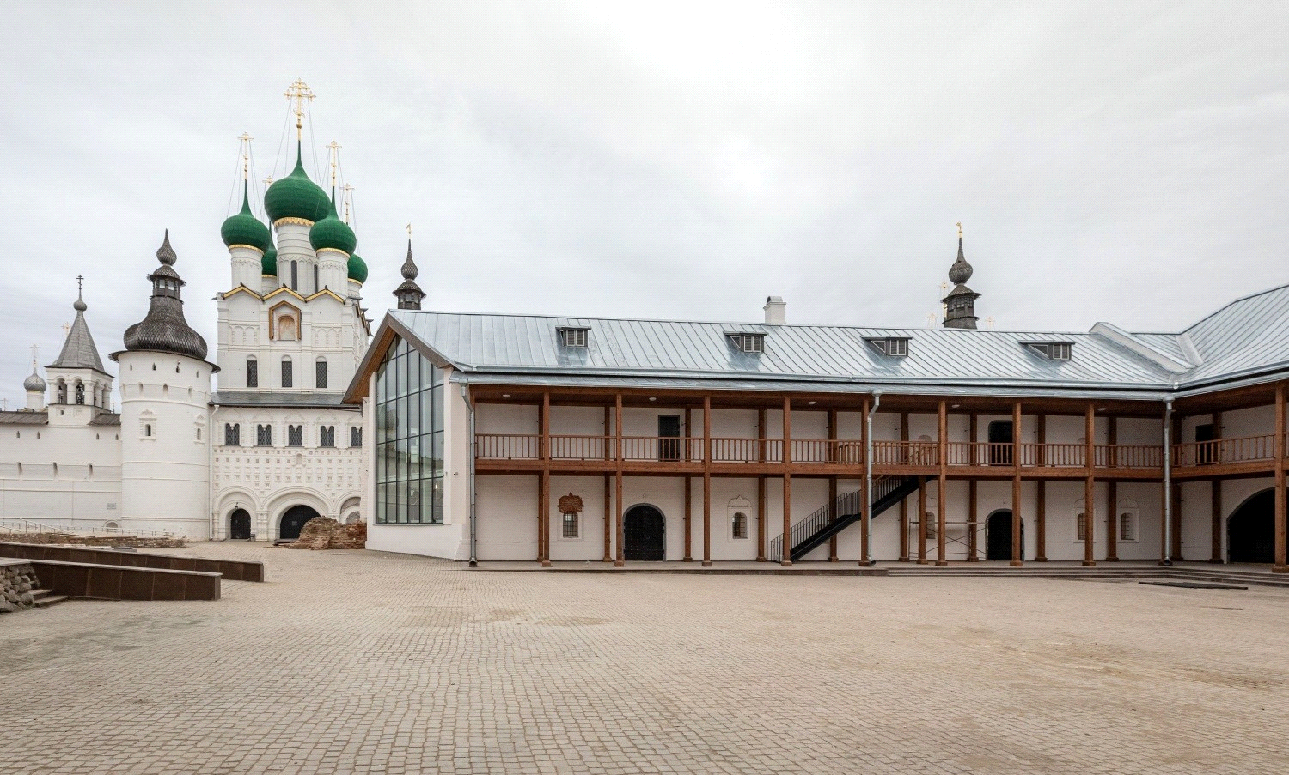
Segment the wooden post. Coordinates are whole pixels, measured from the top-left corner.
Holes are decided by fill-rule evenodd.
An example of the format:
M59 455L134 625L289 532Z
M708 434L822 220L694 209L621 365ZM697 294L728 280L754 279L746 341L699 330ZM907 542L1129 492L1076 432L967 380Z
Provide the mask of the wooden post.
M781 565L788 566L792 564L791 555L792 544L791 537L791 475L790 471L791 459L791 398L785 395L783 407L783 452L782 456L784 469L783 482L783 535Z
M938 406L938 446L939 468L937 496L938 500L937 523L937 553L936 566L947 566L946 548L947 496L946 497L947 481L947 402L941 400Z
M1096 523L1094 466L1095 462L1095 408L1090 401L1085 408L1085 451L1084 512L1084 551L1083 566L1095 566L1095 527Z
M1023 566L1022 524L1021 505L1020 448L1022 415L1020 402L1015 402L1013 406L1012 419L1013 426L1012 443L1012 461L1013 467L1012 490L1012 508L1011 553L1010 566Z
M1041 478L1036 483L1037 490L1036 501L1035 529L1036 551L1035 561L1046 562L1046 480ZM1037 417L1037 448L1036 463L1039 468L1040 477L1045 473L1042 469L1046 466L1046 416L1040 413Z
M688 562L692 561L692 479L687 473L684 477L684 548L683 561ZM688 461L692 460L691 439L691 422L692 416L690 407L685 407L685 444L684 459Z
M917 563L924 565L928 563L926 548L927 529L926 522L926 507L927 497L926 490L927 478L919 475L918 506L918 556Z
M900 503L900 553L899 560L905 562L909 561L909 531L908 508L908 500L906 496ZM900 439L904 442L908 442L908 412L900 412Z
M869 533L871 502L871 496L868 486L868 480L866 476L861 478L860 493L861 520L860 525L860 550L859 565L866 565L870 555L869 548L870 537ZM868 420L870 409L870 398L866 396L862 403L863 420L861 426L861 444L867 453L868 447Z
M1289 564L1287 556L1286 503L1286 473L1285 464L1286 442L1286 419L1285 392L1284 383L1278 383L1276 387L1275 400L1275 427L1274 446L1275 458L1274 545L1274 559L1272 571L1282 573L1289 573Z
M1222 520L1221 497L1222 483L1219 478L1215 478L1211 480L1210 493L1211 554L1210 563L1223 563L1222 548ZM1214 439L1221 439L1222 413L1215 410L1212 415L1212 423Z
M968 513L967 560L973 562L979 560L978 553L978 509L977 504L978 496L977 489L978 483L974 474L968 483ZM979 465L976 445L978 441L978 416L973 412L969 417L969 428L970 454L969 461L972 466Z
M837 476L829 477L828 497L829 521L835 521L839 516L836 512L837 484ZM838 437L838 413L836 409L829 409L827 413L827 420L828 438L835 442ZM829 561L834 562L839 561L837 550L838 539L836 533L829 538ZM838 454L839 448L835 443L830 446L830 462L837 464L842 462Z
M616 553L615 566L620 567L625 564L625 550L624 541L625 537L623 499L623 463L622 434L622 419L623 411L622 396L619 392L615 395L614 420L614 454L616 465L615 479L616 541Z
M611 546L612 540L612 522L611 499L612 493L611 478L607 473L604 477L604 547L603 562L611 562L613 558ZM611 410L607 405L604 410L603 457L606 462L610 459L610 448Z
M1117 480L1113 478L1107 478L1107 534L1106 538L1107 548L1106 561L1118 561L1117 550L1118 533L1117 516ZM1112 416L1108 418L1108 443L1110 447L1111 458L1109 462L1111 467L1117 467L1118 460L1117 441L1117 418Z
M711 548L712 544L711 535L711 402L710 396L705 396L703 410L703 426L704 430L703 451L703 524L704 534L703 538L704 550L702 565L706 567L712 565Z
M758 476L758 532L757 561L766 561L767 547L766 476L763 474ZM767 460L766 450L767 412L766 408L759 408L758 413L758 451L757 456L758 462L763 463Z
M538 558L543 568L551 565L549 552L550 534L549 506L550 496L550 465L551 453L550 430L550 392L543 392L539 421L539 451L542 467L539 477L538 514Z
M1183 560L1181 527L1182 521L1182 487L1180 482L1174 478L1172 490L1172 518L1170 559L1175 562ZM1174 414L1173 431L1174 444L1179 443L1181 438L1182 418L1180 414Z

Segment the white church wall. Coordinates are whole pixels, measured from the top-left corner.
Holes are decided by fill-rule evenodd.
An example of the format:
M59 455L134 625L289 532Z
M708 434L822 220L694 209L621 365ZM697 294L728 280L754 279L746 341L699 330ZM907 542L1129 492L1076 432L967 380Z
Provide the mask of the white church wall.
M121 518L121 451L118 426L53 427L36 425L0 427L0 520L30 520L55 527L102 529Z

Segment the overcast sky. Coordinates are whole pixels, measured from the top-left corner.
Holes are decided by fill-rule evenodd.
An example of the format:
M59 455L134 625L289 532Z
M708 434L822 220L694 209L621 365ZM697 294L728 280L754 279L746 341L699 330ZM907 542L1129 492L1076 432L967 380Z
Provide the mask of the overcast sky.
M188 319L216 350L214 294L230 288L230 267L218 227L234 209L240 133L253 134L257 178L283 174L290 142L285 89L298 76L314 89L307 164L316 182L333 138L354 197L359 250L371 269L363 298L377 320L392 303L410 221L429 310L756 321L769 293L786 297L789 322L921 327L935 314L962 220L979 315L999 328L1085 330L1102 319L1136 330L1178 330L1237 296L1289 282L1289 4L1279 3L718 3L646 2L331 4L10 4L0 34L0 168L4 175L5 312L0 330L0 395L20 406L33 343L43 366L57 357L80 273L86 277L87 318L103 356L121 348L123 329L145 315L154 253L167 227L179 257Z

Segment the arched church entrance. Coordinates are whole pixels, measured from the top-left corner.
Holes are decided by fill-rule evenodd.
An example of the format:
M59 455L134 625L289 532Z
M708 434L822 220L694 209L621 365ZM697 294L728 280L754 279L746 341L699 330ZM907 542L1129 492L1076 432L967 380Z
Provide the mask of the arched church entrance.
M1008 510L998 510L989 515L986 522L986 560L1010 560L1012 556L1012 512ZM1023 523L1021 529L1021 559L1023 559Z
M1237 508L1227 520L1228 558L1230 562L1251 563L1274 563L1274 510L1275 502L1273 489L1268 489L1253 495Z
M249 540L251 537L251 517L248 511L239 507L231 513L229 519L229 538L235 540Z
M309 520L321 516L316 510L306 505L297 505L288 509L283 515L280 522L279 539L298 539L302 528Z
M647 504L641 504L629 508L624 516L624 557L628 560L663 560L665 556L665 517L657 507Z

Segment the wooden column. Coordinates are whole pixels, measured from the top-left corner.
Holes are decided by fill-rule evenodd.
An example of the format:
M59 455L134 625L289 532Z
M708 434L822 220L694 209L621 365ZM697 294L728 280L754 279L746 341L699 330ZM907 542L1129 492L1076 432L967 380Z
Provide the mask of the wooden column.
M1107 547L1106 561L1118 561L1117 550L1118 533L1117 524L1117 480L1110 477L1107 481L1107 535L1106 539ZM1117 441L1117 418L1112 416L1108 418L1108 442L1111 456L1109 463L1111 467L1117 467L1118 462Z
M1172 490L1172 522L1170 559L1175 562L1183 560L1181 527L1182 521L1182 484L1174 478ZM1180 443L1183 418L1178 414L1174 414L1173 429L1173 444Z
M837 476L829 477L828 497L829 521L836 520L839 516L836 512L837 484ZM828 409L827 416L828 438L834 442L838 436L837 422L838 414L836 409ZM837 554L837 535L833 534L829 539L829 561L834 562L840 561ZM829 447L832 459L829 461L836 464L842 462L837 454L838 446L834 444Z
M869 533L871 502L867 476L863 476L860 481L860 506L861 510L860 529L860 552L859 563L866 566L869 555ZM868 419L870 408L870 398L865 397L862 404L861 444L867 453L868 447Z
M939 468L937 496L938 500L937 523L937 553L936 566L947 566L946 549L947 493L947 405L946 401L940 401L938 409L938 448Z
M705 396L703 410L703 527L704 531L703 542L703 566L712 566L711 548L712 544L711 535L711 419L711 401L710 396Z
M1046 480L1041 478L1037 482L1035 526L1036 552L1035 561L1046 562ZM1041 470L1046 466L1046 418L1045 414L1038 414L1037 419L1037 448L1036 463L1041 477L1045 471Z
M1222 516L1221 501L1222 481L1215 477L1210 484L1210 496L1211 552L1210 563L1223 563L1222 546ZM1212 423L1214 439L1221 439L1222 413L1215 411L1212 415Z
M783 482L783 535L781 565L788 566L792 564L791 555L791 475L790 471L791 459L791 398L785 396L783 407L783 452L782 456L784 469Z
M684 548L683 561L687 562L692 561L692 479L687 473L684 477ZM691 409L687 407L684 414L685 429L685 441L684 460L688 462L692 459L691 438L691 422L692 416Z
M539 452L542 467L539 477L538 514L538 559L544 568L550 566L549 546L550 540L549 510L550 492L550 461L551 455L550 432L550 396L548 392L543 392L539 421Z
M899 560L905 562L909 561L909 537L908 498L906 497L900 501L900 549ZM904 442L908 442L908 412L900 412L900 439Z
M758 475L758 488L757 561L766 561L767 547L766 476ZM766 459L766 409L762 408L758 410L758 451L757 458L759 462L764 463Z
M1285 390L1283 382L1276 385L1275 402L1275 434L1274 438L1275 468L1274 533L1274 559L1272 571L1283 573L1289 572L1289 564L1287 555L1286 504L1286 470L1285 465L1286 443L1286 422Z
M1013 406L1012 419L1013 426L1012 443L1012 462L1013 466L1012 489L1012 522L1011 539L1012 543L1010 565L1015 566L1023 566L1022 555L1023 550L1022 537L1021 493L1020 462L1020 448L1022 415L1020 402L1015 402Z
M612 487L611 478L607 473L604 477L604 546L603 562L611 562L613 558L612 551ZM610 437L611 421L611 408L606 406L604 410L603 451L603 457L605 461L610 460L611 446Z
M616 465L615 477L616 545L616 553L615 566L621 567L625 564L623 492L623 460L622 437L622 419L623 411L622 396L619 392L615 395L614 418L614 457Z
M918 564L927 564L926 543L927 534L926 517L926 505L927 499L926 490L927 478L919 475L918 506Z
M978 485L977 479L973 477L968 481L968 511L967 560L973 562L979 560L978 553L978 512L977 505L978 495L977 491ZM969 417L969 461L972 466L979 465L976 443L978 442L978 416L972 412Z
M1089 402L1085 409L1085 439L1084 522L1084 555L1082 566L1095 566L1095 528L1096 522L1094 465L1095 461L1095 407Z

